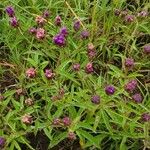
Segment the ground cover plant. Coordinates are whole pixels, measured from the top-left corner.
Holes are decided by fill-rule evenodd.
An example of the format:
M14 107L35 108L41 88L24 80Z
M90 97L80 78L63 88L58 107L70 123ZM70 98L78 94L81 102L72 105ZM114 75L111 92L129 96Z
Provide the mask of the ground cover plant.
M150 149L150 98L149 94L150 82L150 19L149 15L150 5L150 0L63 0L1 0L0 3L0 149L9 150L78 150L82 149L89 150L142 150Z

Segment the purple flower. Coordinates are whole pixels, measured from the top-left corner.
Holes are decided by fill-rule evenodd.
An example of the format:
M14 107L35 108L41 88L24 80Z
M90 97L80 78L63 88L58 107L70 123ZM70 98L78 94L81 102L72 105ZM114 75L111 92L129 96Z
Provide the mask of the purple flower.
M68 139L73 140L77 139L76 138L76 136L74 132L69 132L68 135Z
M75 65L74 63L72 69L75 71L79 71L80 69L80 64L76 63Z
M149 54L150 54L150 43L149 45L145 45L144 48L144 53Z
M79 30L81 25L80 26L80 21L76 20L78 21L75 21L73 27L75 31L78 31Z
M96 95L94 95L93 97L92 95L91 102L95 104L99 104L100 102L100 96Z
M134 65L134 59L132 58L126 58L125 61L125 66L131 69Z
M45 30L42 28L38 28L36 31L36 38L40 40L44 39L45 37Z
M7 8L6 6L6 12L9 16L10 17L14 17L15 14L14 9L12 6L8 6Z
M150 114L148 113L143 113L141 117L141 119L145 122L146 122L150 121Z
M45 19L49 17L50 16L50 12L47 10L46 9L43 13L43 18L45 18Z
M85 30L81 32L81 38L83 39L87 39L89 36L89 32L86 30Z
M17 18L15 16L11 18L10 19L10 25L13 27L18 27L19 25Z
M105 91L107 95L113 95L115 91L115 90L114 86L110 85L109 85L105 87Z
M26 76L29 78L34 78L36 75L36 69L32 68L30 68L26 70Z
M61 34L58 34L53 37L53 42L57 45L61 47L65 46L66 42L66 41L65 37Z
M61 17L60 16L56 16L55 21L55 25L60 26L62 21Z
M45 75L48 79L52 79L55 75L55 73L53 73L51 69L46 69L45 71Z
M29 29L29 33L32 34L36 34L37 30L36 28L32 27Z
M135 16L133 15L126 15L125 17L125 21L130 23L134 21L135 20Z
M93 72L94 72L93 64L90 62L86 65L85 70L85 72L89 74Z
M143 99L142 98L141 94L137 93L133 95L132 98L136 103L141 103Z
M138 17L147 17L148 16L148 12L143 10L144 11L142 11L138 13Z
M69 126L71 123L71 121L69 117L64 117L62 121L63 121L64 126Z
M68 31L66 27L62 27L60 30L60 34L64 36L65 38L68 34Z
M6 138L0 137L0 148L4 147L5 143L6 140L4 139Z
M136 80L132 80L128 82L125 86L125 90L129 92L132 92L136 89L137 85L137 81Z
M52 124L55 125L60 125L61 124L61 120L58 118L56 118L54 119Z

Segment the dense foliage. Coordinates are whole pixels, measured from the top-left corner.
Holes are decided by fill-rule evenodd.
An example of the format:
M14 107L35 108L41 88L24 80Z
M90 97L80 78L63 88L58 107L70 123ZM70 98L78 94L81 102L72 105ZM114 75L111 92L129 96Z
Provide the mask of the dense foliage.
M150 97L149 93L150 83L150 20L149 14L150 6L149 0L127 0L66 0L1 0L0 5L0 149L16 150L31 150L38 149L42 150L59 149L87 149L94 150L98 149L107 150L137 150L150 148Z

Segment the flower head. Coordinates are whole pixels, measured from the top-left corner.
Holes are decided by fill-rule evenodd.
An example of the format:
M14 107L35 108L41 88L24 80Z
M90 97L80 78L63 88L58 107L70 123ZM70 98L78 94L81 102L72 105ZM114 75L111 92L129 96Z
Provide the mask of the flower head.
M57 118L55 118L52 123L54 125L60 125L61 123L61 119Z
M142 48L144 49L144 53L149 54L150 54L150 44L146 45Z
M36 34L37 30L36 28L32 27L29 29L29 33L32 34Z
M148 12L144 10L138 13L138 17L143 17L143 18L148 16Z
M132 58L126 58L125 61L125 66L131 69L133 68L134 64L134 59Z
M90 35L88 31L86 30L85 30L81 32L81 38L83 39L87 39L89 36Z
M55 73L53 73L51 69L46 69L45 71L45 75L48 79L52 79L55 75Z
M34 78L36 75L36 69L32 68L29 68L28 70L27 68L26 75L28 78Z
M10 25L15 28L19 26L19 24L17 19L14 15L14 17L10 18Z
M141 117L141 119L145 122L146 122L150 121L150 114L148 113L143 113Z
M113 95L115 92L115 87L111 85L109 85L105 87L105 91L107 95Z
M93 64L90 62L86 65L85 70L85 72L89 74L93 72L94 72Z
M47 10L46 9L43 13L43 17L46 19L50 16L50 12Z
M80 26L80 21L76 20L78 21L75 21L73 27L75 31L78 31L79 30L81 25Z
M56 16L55 21L55 25L60 26L61 26L61 24L62 20L60 16Z
M141 103L143 101L142 97L140 93L137 93L132 96L133 101L135 101L137 103Z
M45 19L41 16L37 16L35 20L38 25L43 26L45 23Z
M0 137L0 148L3 148L5 144L6 140L4 139L6 138Z
M74 65L73 63L72 70L76 71L79 71L80 69L80 64L79 63L75 63Z
M68 117L64 117L62 120L62 121L64 125L65 126L69 126L71 123L71 119Z
M76 134L73 132L69 132L68 135L68 139L73 140L77 139L76 138Z
M95 104L99 104L100 102L100 96L96 95L95 95L91 97L91 102Z
M14 17L15 14L14 9L12 6L8 6L7 8L6 6L6 12L9 16L10 17Z
M129 92L132 92L136 89L137 85L137 81L135 80L130 80L125 86L125 90Z
M27 114L26 113L23 117L22 115L21 121L25 124L32 124L33 122L32 116Z
M65 37L61 34L58 34L53 37L53 42L57 45L61 47L65 46L66 42L66 41Z
M36 38L40 40L44 39L45 37L45 30L42 28L38 28L36 31Z
M62 27L60 30L60 34L64 36L65 38L68 34L68 31L66 27Z
M135 20L135 16L133 15L126 15L125 17L125 21L129 23L133 22Z

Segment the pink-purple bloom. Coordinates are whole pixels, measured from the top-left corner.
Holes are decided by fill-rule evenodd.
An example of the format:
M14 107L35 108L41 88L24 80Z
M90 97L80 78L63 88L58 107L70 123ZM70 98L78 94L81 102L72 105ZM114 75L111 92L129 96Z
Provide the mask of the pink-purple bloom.
M4 139L6 138L0 137L0 148L3 148L5 144L6 140Z
M133 68L134 64L134 59L132 58L126 58L125 61L125 66L131 69Z
M148 16L148 12L144 10L138 13L138 17L147 17Z
M66 27L63 27L61 28L59 33L65 37L68 35L68 31Z
M87 39L89 36L90 35L88 31L86 30L85 30L81 32L81 38L83 39Z
M79 30L81 25L80 26L80 21L76 20L78 21L75 21L73 27L75 31L78 31Z
M45 76L48 78L46 79L51 79L55 76L55 72L54 74L51 69L46 69L45 72Z
M61 34L58 34L53 37L53 42L57 45L61 47L62 47L66 45L66 41L65 37Z
M10 17L14 17L15 14L14 9L12 6L8 6L7 8L6 6L6 12L9 16Z
M35 27L32 27L29 29L29 33L32 34L36 34L37 30Z
M15 28L19 26L19 24L17 19L14 15L14 17L10 18L10 25Z
M92 95L91 102L95 104L99 104L100 102L100 96L98 95L94 95L93 97Z
M93 64L90 62L86 65L85 70L85 72L89 74L93 72L94 72Z
M146 45L142 48L144 49L144 53L149 54L150 54L150 44Z
M68 135L68 139L73 140L77 139L76 138L76 134L73 132L69 132Z
M75 71L79 71L80 69L80 64L79 63L75 63L74 65L73 63L72 69Z
M61 26L61 24L62 20L60 16L58 16L60 15L56 16L55 21L55 25L60 26Z
M130 23L134 21L135 20L135 16L133 15L126 15L125 17L125 21Z
M36 75L36 69L34 68L29 68L28 70L27 68L26 75L28 78L34 78Z
M143 100L143 99L140 93L137 93L132 96L133 101L137 103L141 103Z
M111 85L109 85L105 87L105 91L107 95L113 95L115 92L115 87Z
M61 123L61 119L57 118L54 119L52 124L55 125L60 125Z
M141 119L145 122L146 122L150 121L150 113L143 113L141 117Z
M48 17L49 19L50 14L51 13L47 10L46 9L43 13L43 18L47 19Z
M62 121L64 125L65 126L69 126L71 123L71 119L68 117L64 117L62 120Z
M135 80L130 80L125 86L125 90L129 92L132 92L136 89L137 85L137 81Z
M45 30L42 28L38 28L36 31L36 38L40 40L44 39L45 37Z

